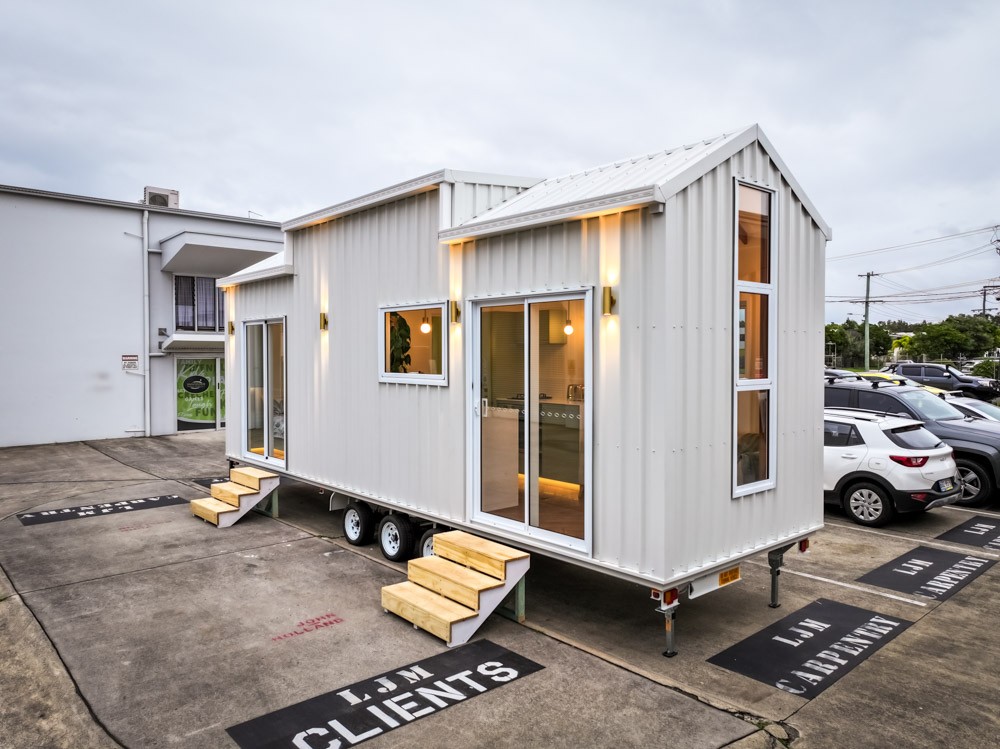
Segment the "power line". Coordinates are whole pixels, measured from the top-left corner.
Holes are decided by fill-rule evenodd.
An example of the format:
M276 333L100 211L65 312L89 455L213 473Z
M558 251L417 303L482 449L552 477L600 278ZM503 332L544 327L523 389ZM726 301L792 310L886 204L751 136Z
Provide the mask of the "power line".
M895 251L902 249L936 243L962 237L988 232L997 232L999 225L991 225L983 228L950 234L918 241L841 255L827 257L825 261L830 262L857 257Z
M879 275L884 275L900 273L929 268L969 258L976 255L994 251L992 244L988 244L967 250L957 255L947 258L907 268L883 272Z

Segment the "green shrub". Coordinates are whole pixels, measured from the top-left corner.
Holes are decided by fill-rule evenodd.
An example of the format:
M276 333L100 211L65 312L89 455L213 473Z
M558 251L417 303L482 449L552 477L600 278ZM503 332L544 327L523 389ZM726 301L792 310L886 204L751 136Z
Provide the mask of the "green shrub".
M982 377L996 378L998 373L998 362L990 360L984 360L977 364L972 370L971 374Z

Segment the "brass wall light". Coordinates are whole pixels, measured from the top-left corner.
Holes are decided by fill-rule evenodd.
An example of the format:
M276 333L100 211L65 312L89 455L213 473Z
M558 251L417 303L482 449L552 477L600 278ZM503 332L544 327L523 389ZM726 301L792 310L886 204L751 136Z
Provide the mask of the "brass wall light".
M322 332L328 330L328 314L325 312L319 312L319 327Z
M602 289L602 316L611 316L617 303L617 298L613 293L613 287L609 286L604 286Z
M460 322L461 314L461 307L458 301L453 300L450 304L450 322L456 324Z
M235 326L234 322L232 320L228 321L228 334L232 336L233 335L235 334Z

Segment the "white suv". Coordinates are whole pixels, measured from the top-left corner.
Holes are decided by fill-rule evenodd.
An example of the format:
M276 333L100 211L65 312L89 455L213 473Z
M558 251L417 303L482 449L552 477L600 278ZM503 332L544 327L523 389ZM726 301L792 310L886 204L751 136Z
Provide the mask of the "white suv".
M841 505L849 517L863 526L883 526L897 513L923 511L955 502L962 494L952 449L915 420L848 409L826 408L824 412L824 497L826 502Z

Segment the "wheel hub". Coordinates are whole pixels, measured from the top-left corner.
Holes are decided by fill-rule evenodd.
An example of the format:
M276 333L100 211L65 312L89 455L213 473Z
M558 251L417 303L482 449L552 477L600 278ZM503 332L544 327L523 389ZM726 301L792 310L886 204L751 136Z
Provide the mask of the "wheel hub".
M862 519L870 522L875 520L883 513L883 507L881 499L875 493L868 490L862 490L852 493L850 500L850 507L853 514Z

